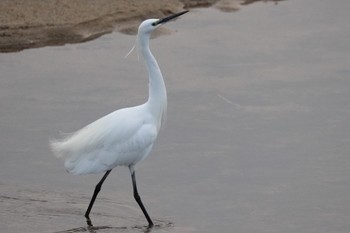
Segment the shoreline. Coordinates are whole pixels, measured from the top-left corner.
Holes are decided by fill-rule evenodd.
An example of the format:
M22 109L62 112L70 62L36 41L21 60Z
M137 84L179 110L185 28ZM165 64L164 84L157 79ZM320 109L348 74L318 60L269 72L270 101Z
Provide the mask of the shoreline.
M92 40L112 31L118 31L125 34L136 34L138 24L143 20L150 17L156 17L160 18L173 13L186 9L202 7L215 7L224 12L232 12L238 10L241 6L250 4L261 0L172 0L166 1L158 0L140 1L134 0L130 1L126 0L102 0L98 1L88 0L49 0L45 1L25 0L2 0L0 4L0 53L20 51L26 49L57 45L63 45L69 43L78 43ZM277 3L279 0L266 0Z

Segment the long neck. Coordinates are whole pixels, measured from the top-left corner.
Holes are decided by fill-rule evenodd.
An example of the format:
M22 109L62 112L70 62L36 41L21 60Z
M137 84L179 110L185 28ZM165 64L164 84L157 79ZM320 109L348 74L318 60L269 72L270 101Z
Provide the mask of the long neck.
M167 104L167 97L165 84L162 75L161 71L158 65L156 60L152 54L149 47L149 35L144 35L138 38L138 42L139 48L144 59L146 64L149 76L149 97L147 103L146 103L149 107L152 114L158 121L160 128L161 121L164 116L166 112Z

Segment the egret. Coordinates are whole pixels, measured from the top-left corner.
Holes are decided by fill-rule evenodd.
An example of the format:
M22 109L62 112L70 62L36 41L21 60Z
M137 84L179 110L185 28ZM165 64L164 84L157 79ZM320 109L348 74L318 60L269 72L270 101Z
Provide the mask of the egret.
M150 50L149 43L151 33L159 26L188 12L189 11L183 11L161 19L148 19L142 22L138 28L137 41L137 47L145 61L149 77L149 96L147 102L141 105L117 110L97 120L65 138L57 140L51 141L50 145L55 156L64 159L64 165L67 172L77 175L106 172L96 186L93 195L86 211L85 216L88 225L93 226L89 216L94 203L103 183L114 167L121 166L128 166L131 176L134 197L148 222L149 228L154 225L142 202L137 189L135 171L135 165L148 156L156 140L167 106L167 98L166 89L160 68Z

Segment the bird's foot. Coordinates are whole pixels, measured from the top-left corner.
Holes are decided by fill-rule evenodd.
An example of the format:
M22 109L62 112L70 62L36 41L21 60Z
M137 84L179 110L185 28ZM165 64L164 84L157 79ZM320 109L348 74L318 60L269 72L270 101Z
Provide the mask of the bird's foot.
M93 226L91 219L88 217L86 217L86 219L87 225L91 227L92 226Z

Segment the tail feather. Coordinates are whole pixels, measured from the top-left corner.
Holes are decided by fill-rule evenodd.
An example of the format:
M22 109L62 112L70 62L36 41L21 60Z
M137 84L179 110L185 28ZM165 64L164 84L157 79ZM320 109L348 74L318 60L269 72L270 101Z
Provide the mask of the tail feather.
M56 140L58 139L50 140L50 146L51 150L55 156L55 157L65 159L69 157L68 152L66 146L68 139L69 141L70 136L68 136L62 139Z
M99 143L102 139L107 131L102 132L97 129L101 128L95 125L100 122L96 122L81 129L74 133L70 134L65 134L63 138L59 139L51 140L50 145L52 151L55 157L59 158L64 160L64 164L66 169L69 173L76 174L81 174L94 173L103 171L102 166L100 168L98 163L93 164L94 157L93 155L97 152L96 148L101 143Z

